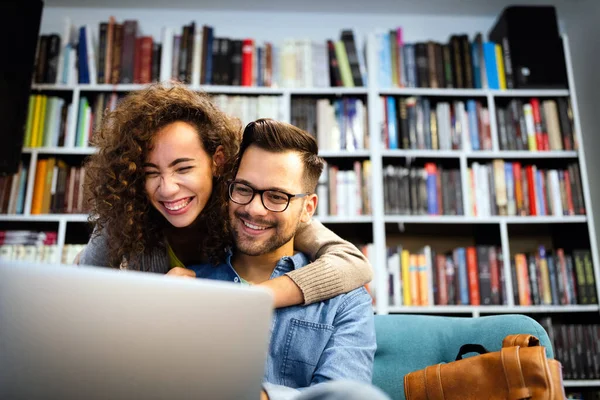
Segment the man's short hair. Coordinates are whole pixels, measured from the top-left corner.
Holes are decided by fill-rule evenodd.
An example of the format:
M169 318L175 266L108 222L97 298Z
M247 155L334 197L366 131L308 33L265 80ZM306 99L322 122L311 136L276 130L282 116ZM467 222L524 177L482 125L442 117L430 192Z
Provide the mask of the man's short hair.
M318 146L316 140L307 132L293 125L283 122L265 118L257 120L248 124L243 133L242 142L240 148L240 160L246 150L252 145L271 152L276 152L294 151L299 153L305 169L304 180L303 185L305 190L312 193L316 190L316 187L324 166L324 160L318 156Z

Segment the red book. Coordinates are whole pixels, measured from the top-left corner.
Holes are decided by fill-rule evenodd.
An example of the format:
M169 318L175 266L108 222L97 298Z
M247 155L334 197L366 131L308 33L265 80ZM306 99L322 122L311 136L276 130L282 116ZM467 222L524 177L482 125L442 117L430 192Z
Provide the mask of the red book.
M242 45L242 75L241 86L252 86L253 68L253 63L254 41L251 39L244 39Z
M439 254L436 257L436 270L438 289L436 295L436 305L448 305L448 291L446 279L446 256Z
M135 37L135 49L134 62L133 79L133 83L141 83L140 81L141 59L141 42L142 38L141 37L137 37L136 39Z
M549 150L549 147L547 147L543 136L547 134L543 132L541 119L540 108L539 100L536 98L532 98L530 103L532 107L532 112L534 121L536 144L538 151L543 150Z
M140 83L144 84L151 83L152 79L152 54L153 40L151 36L145 36L140 38L141 42L140 49L140 54L139 61L140 65L139 78Z
M530 211L529 215L534 216L538 215L537 209L536 198L536 175L535 166L525 166L528 188L528 192Z
M476 248L472 246L466 248L467 256L467 271L469 286L469 291L470 305L480 305L480 295L479 286L478 269Z
M571 188L571 178L569 173L568 170L564 170L566 171L561 171L564 177L564 184L566 193L567 203L568 215L575 215L573 199L573 196Z
M490 245L489 250L490 276L491 290L491 294L492 304L497 305L501 305L500 290L500 273L496 247Z

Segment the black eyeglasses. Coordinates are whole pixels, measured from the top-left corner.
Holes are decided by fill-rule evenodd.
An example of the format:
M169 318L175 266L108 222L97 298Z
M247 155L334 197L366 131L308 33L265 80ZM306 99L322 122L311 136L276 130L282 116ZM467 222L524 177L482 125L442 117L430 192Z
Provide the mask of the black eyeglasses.
M291 194L276 190L258 190L253 188L247 184L235 181L229 181L229 196L232 201L240 205L246 205L253 201L255 195L258 194L261 196L261 202L266 209L273 212L282 212L287 209L292 198L300 198L309 195L310 193Z

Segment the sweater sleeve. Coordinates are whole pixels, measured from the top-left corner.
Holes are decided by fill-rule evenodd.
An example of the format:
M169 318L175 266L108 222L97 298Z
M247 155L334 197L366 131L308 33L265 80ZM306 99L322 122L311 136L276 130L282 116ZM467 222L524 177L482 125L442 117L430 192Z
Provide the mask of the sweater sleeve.
M302 268L287 273L286 275L293 280L303 293L305 305L329 299L338 295L349 292L366 284L371 281L373 272L369 262L359 249L349 242L341 238L318 221L312 220L297 232L294 241L296 250L300 251L308 255L314 262Z
M110 266L108 254L108 239L106 235L106 231L103 231L98 235L95 229L94 232L91 236L87 244L81 253L80 258L80 264L83 265L107 267Z

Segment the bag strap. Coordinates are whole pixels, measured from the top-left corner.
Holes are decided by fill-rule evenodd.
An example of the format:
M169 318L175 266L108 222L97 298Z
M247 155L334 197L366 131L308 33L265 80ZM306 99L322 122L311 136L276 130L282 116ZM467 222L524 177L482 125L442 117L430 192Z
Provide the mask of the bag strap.
M514 335L508 335L503 339L502 347L510 347L514 346L525 347L530 347L539 346L540 342L538 338L532 335L528 334L516 334Z
M519 354L520 346L512 346L510 347L503 347L501 350L501 355L502 365L509 391L508 400L514 400L527 399L531 397L530 391L525 384Z
M438 364L426 367L425 372L425 387L427 396L427 400L444 400L443 389L441 379L441 364Z
M474 353L485 354L490 352L483 346L478 344L465 344L459 349L459 353L457 355L455 359L455 361L461 360L463 356L464 355L468 353Z

